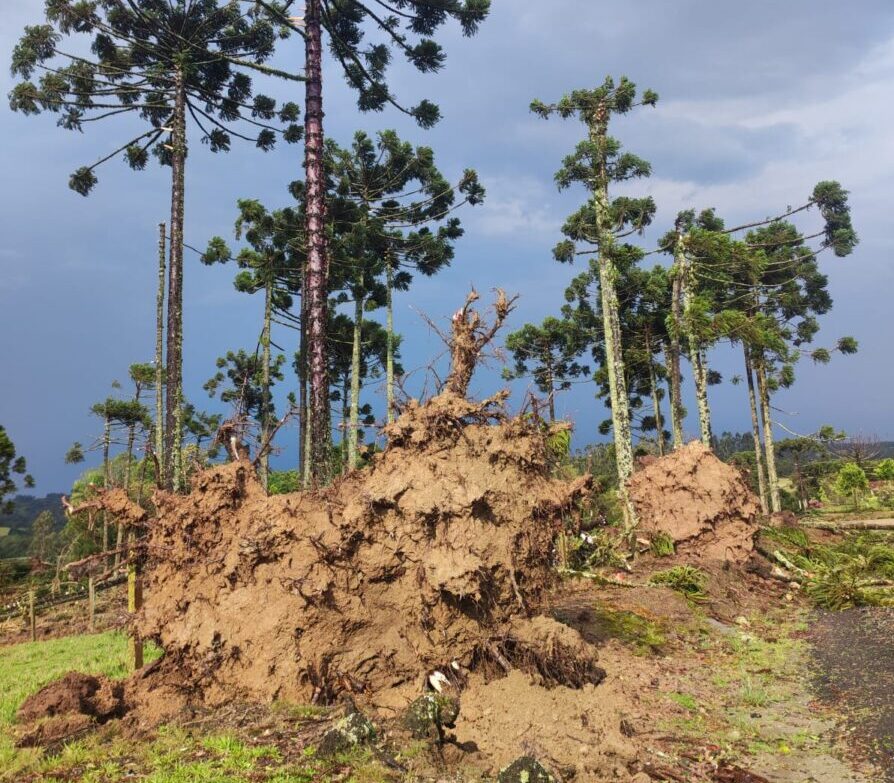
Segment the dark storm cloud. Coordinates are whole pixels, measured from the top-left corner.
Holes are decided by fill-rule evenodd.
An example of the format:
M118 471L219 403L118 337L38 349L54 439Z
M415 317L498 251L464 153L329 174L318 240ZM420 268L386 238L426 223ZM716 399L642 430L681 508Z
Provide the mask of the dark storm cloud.
M344 143L356 129L397 128L407 139L434 147L441 168L455 177L466 165L478 168L489 190L488 203L465 216L467 231L452 269L397 298L398 327L406 334L405 367L423 367L443 346L422 323L418 310L439 320L453 311L471 282L483 291L500 284L523 294L514 325L555 312L573 271L550 260L563 218L582 200L581 192L557 193L551 176L582 132L573 122L542 122L527 111L532 98L554 100L570 89L591 86L608 74L623 75L662 94L659 106L617 122L614 131L629 149L652 161L654 178L633 187L656 196L661 229L685 206L715 206L731 219L763 215L801 199L820 178L839 178L850 188L862 243L854 257L828 266L836 308L824 321L823 340L854 333L863 351L833 367L802 367L798 384L779 399L793 428L806 432L825 422L894 437L894 423L884 418L894 370L883 361L891 336L885 316L894 286L887 200L894 169L887 132L894 120L894 9L889 0L862 0L859 4L766 0L737 3L712 0L639 0L613 4L587 0L494 0L494 12L475 40L447 34L447 68L438 76L421 76L396 65L392 87L408 104L429 96L440 102L445 119L434 130L424 133L394 111L362 117L331 63L327 71L327 132ZM99 428L87 410L132 363L152 357L156 226L168 214L166 172L155 167L137 175L116 161L105 167L96 193L86 200L66 189L69 172L108 151L127 131L115 123L80 134L59 130L51 117L26 118L3 109L0 118L4 195L0 239L0 419L30 462L41 491L64 489L78 471L62 465L62 456L73 439L87 443ZM292 146L266 156L241 147L218 159L193 142L187 177L187 241L200 247L212 234L230 235L237 197L256 197L273 207L287 203L287 180L300 176L301 152ZM201 406L206 400L200 384L213 373L214 358L230 348L254 347L260 322L260 302L233 291L231 270L204 268L188 253L186 277L186 379L188 395ZM578 386L559 403L576 420L578 442L590 441L605 413L589 386ZM14 0L0 9L0 56L7 59L22 26L39 20L42 0ZM718 430L748 427L741 389L727 385L712 390ZM738 371L738 356L719 350L713 360L727 377ZM477 389L490 392L499 381L494 372L479 375ZM12 86L5 67L0 70L0 92ZM276 340L287 347L296 338L285 331ZM281 58L302 59L297 48L283 51Z

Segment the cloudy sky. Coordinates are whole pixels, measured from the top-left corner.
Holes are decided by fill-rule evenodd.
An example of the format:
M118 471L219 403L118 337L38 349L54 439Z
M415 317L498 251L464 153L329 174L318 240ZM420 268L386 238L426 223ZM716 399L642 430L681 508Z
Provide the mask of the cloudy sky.
M846 333L860 340L860 353L823 367L800 366L796 387L778 396L776 418L788 428L808 433L824 423L894 439L891 303L894 292L890 195L894 173L891 128L894 123L894 7L889 0L831 3L788 1L640 0L614 4L588 0L494 0L493 13L476 38L464 39L453 29L441 35L449 56L443 73L426 77L396 67L391 85L409 103L428 96L440 104L445 119L432 131L418 130L393 112L361 116L332 63L327 63L327 134L346 142L354 131L396 128L407 139L432 146L442 170L454 176L467 167L476 167L488 191L487 204L465 214L466 232L451 270L419 284L397 301L397 325L405 336L405 367L424 367L443 348L419 315L445 322L472 284L484 293L498 284L522 296L512 327L557 312L573 270L550 259L564 217L582 201L582 192L557 193L551 177L583 131L573 122L538 120L526 109L533 97L551 101L570 89L595 86L608 74L625 75L662 96L656 109L635 112L614 125L614 134L653 165L653 178L637 184L637 191L655 196L662 231L681 208L714 206L730 222L763 217L802 202L820 179L839 179L849 191L861 244L849 259L822 258L835 302L817 342L825 344ZM50 116L24 117L0 107L0 153L4 178L0 241L0 418L27 459L42 492L66 490L78 472L61 459L72 441L91 442L102 428L88 410L135 361L150 361L154 351L155 226L168 214L166 171L155 168L135 174L119 161L104 166L96 192L86 199L67 189L69 173L120 143L128 129L112 120L83 134L62 131ZM267 155L239 147L223 158L194 143L187 174L186 238L200 247L214 234L230 235L237 197L255 197L271 207L287 205L286 184L301 175L300 149L286 146ZM198 405L210 405L200 385L214 372L214 358L230 349L255 347L262 303L232 290L232 270L204 268L188 253L185 286L186 392ZM590 383L561 396L558 410L575 421L577 445L597 439L596 426L606 414ZM0 14L0 54L6 61L22 27L40 20L41 0L4 0ZM718 430L745 431L749 425L745 390L727 383L710 391ZM739 371L739 355L719 348L711 361L727 378ZM476 392L491 393L500 383L497 366L476 376ZM297 41L283 47L282 62L303 60ZM0 90L6 94L13 83L4 67L0 73ZM295 451L285 450L278 463L289 466ZM286 344L295 337L281 332L277 341Z

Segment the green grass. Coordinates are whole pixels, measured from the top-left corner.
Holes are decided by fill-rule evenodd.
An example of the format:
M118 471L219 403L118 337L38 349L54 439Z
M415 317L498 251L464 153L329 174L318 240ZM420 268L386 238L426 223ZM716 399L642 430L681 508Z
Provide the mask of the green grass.
M127 672L127 636L116 631L99 634L74 636L51 640L25 643L0 648L0 780L6 771L13 775L20 770L39 762L40 752L34 749L16 750L8 729L14 721L16 711L24 700L50 682L71 671L105 675L114 678L122 678ZM155 660L161 653L156 647L147 645L145 651L146 663ZM80 743L72 743L61 756L68 758L69 748L73 751L80 747Z
M597 628L600 636L617 639L631 645L638 654L654 654L662 651L666 643L666 638L663 628L657 623L631 611L610 609L605 607L597 607L595 613L594 624Z
M649 579L650 584L663 585L683 594L689 600L693 602L703 601L707 599L704 589L707 581L707 575L697 568L687 565L679 565L669 569L655 572Z
M92 674L101 674L114 678L123 678L127 672L127 636L116 631L101 634L74 636L51 640L19 644L0 648L0 727L12 723L16 711L24 699L36 692L45 685L70 671L77 671ZM153 646L146 645L145 658L147 664L159 657L160 651Z
M280 748L227 733L202 735L172 726L162 726L153 740L138 743L120 736L114 723L105 725L101 730L69 742L53 755L45 755L40 748L15 749L11 730L18 707L28 696L71 670L117 678L126 676L127 637L119 632L108 633L76 636L0 648L0 782L15 781L27 775L42 783L78 781L82 783L114 783L131 778L150 783L325 783L336 779L348 783L380 783L391 779L373 754L365 748L328 761L316 758L313 747L305 747L298 759L287 763ZM319 708L280 704L271 712L284 712L297 719L313 720L328 712ZM161 651L147 645L146 664L156 659Z
M699 708L698 702L692 695L679 692L673 692L668 694L668 698L677 704L690 712L697 712Z

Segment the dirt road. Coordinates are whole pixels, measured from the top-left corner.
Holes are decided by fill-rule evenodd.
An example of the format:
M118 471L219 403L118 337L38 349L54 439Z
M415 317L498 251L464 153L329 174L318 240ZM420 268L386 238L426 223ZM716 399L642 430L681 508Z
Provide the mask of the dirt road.
M852 608L841 612L821 614L811 632L814 659L817 665L816 686L821 697L832 704L846 716L851 730L851 743L883 772L886 783L894 783L894 637L894 608Z

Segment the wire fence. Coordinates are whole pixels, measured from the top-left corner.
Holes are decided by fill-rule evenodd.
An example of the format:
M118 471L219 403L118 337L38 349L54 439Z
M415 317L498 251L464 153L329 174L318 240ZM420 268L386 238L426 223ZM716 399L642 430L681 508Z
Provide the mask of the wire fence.
M19 616L26 617L31 612L33 592L33 610L36 615L50 608L67 603L89 599L90 587L89 583L79 582L69 582L60 584L55 591L51 585L41 585L21 591L12 598L0 605L0 622ZM97 592L104 591L125 583L128 577L124 574L110 578L99 583L94 584L93 589Z

